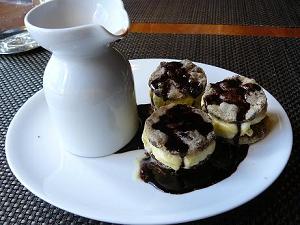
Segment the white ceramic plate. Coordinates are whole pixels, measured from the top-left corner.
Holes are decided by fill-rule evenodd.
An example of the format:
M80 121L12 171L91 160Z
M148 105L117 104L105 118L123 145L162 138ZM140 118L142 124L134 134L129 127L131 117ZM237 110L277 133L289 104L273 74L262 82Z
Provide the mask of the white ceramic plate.
M270 134L263 140L256 144L252 145L246 158L239 166L236 172L226 179L207 188L180 195L173 195L162 192L136 178L137 170L137 160L143 156L143 150L138 150L121 154L117 154L102 158L82 158L60 151L51 125L43 91L39 91L24 104L13 119L8 130L6 141L6 155L10 168L21 183L40 198L62 209L86 217L103 221L126 224L163 224L184 222L209 217L226 211L245 203L259 194L269 186L279 175L288 161L292 146L292 129L287 115L282 107L273 96L266 92L269 105L269 113L275 122ZM137 100L138 104L149 103L147 82L150 74L163 59L140 59L131 61L134 75ZM209 82L216 82L234 73L217 67L199 64L206 72Z

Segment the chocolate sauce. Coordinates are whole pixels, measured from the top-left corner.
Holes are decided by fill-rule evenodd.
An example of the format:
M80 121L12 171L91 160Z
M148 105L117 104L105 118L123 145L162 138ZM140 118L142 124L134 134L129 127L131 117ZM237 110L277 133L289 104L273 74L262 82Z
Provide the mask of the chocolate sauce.
M178 62L167 62L169 63L164 63L160 65L165 68L165 72L158 78L154 80L150 83L150 87L157 96L162 97L164 101L168 100L168 93L170 90L170 82L173 81L177 84L179 85L179 87L184 94L190 95L194 98L198 97L203 91L204 89L203 85L196 80L191 79L190 75L186 69L182 67L183 65L182 63Z
M239 144L239 142L241 131L241 122L236 122L237 127L237 131L236 135L232 138L234 139L232 139L234 144L237 145Z
M140 177L146 182L151 184L165 192L175 194L180 194L189 192L210 186L225 179L235 172L239 164L244 160L247 155L249 145L232 145L221 139L217 139L216 149L209 159L202 163L189 169L184 169L182 168L176 171L160 166L159 162L149 156L143 159L140 164Z
M188 145L182 141L182 138L178 135L185 136L187 131L192 131L196 130L204 136L207 136L209 132L213 132L213 128L212 124L207 122L203 120L202 116L193 112L191 107L184 105L179 104L169 109L164 115L160 116L159 121L151 126L154 129L159 130L167 135L167 140L165 144L167 150L172 151L179 152L180 156L183 157L187 154L188 149Z

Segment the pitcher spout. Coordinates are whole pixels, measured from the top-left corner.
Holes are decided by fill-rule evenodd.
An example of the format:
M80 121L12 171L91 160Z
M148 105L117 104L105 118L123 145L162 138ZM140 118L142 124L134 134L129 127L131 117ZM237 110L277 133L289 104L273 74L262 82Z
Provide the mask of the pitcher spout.
M125 36L129 28L130 23L127 13L124 8L124 3L120 0L88 0L84 1L80 0L52 0L36 7L30 11L28 13L25 17L25 24L32 37L43 47L56 54L89 54L95 52L99 52L99 48L107 46L108 44Z
M104 0L97 3L97 4L95 12L93 16L93 23L97 25L101 25L111 37L111 42L119 39L123 37L127 34L130 24L128 15L121 0Z

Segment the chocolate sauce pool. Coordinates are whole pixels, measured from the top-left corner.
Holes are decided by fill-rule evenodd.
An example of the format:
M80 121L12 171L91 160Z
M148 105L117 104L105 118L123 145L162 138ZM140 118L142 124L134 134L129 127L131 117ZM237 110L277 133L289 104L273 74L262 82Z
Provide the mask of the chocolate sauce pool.
M146 182L151 184L164 192L175 194L180 194L207 187L225 179L235 172L238 166L245 158L248 152L248 145L232 145L224 141L221 138L216 140L216 149L209 159L204 162L200 165L195 166L188 170L182 168L176 172L173 170L167 169L162 166L154 159L152 159L149 155L140 162L140 177ZM144 148L141 138L145 120L152 112L151 104L146 104L144 105L138 105L138 113L140 120L140 127L135 137L124 147L116 153L121 153Z
M210 186L225 179L234 173L239 165L245 158L247 156L249 145L234 145L227 143L221 139L217 139L216 149L209 159L201 164L188 169L184 169L182 168L176 171L158 165L161 164L149 156L143 159L140 164L140 175L141 179L150 184L165 192L175 194L182 194Z

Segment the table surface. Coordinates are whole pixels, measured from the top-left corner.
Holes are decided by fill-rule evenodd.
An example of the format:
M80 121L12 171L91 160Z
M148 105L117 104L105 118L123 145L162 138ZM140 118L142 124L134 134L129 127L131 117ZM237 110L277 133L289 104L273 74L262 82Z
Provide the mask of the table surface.
M299 116L300 106L300 27L300 1L287 0L241 1L225 0L173 0L124 0L125 6L133 23L128 36L113 45L130 59L139 58L188 58L192 60L218 66L254 78L268 90L283 106L287 112L293 126L294 140L292 154L287 166L278 179L264 192L254 199L240 207L217 216L187 224L289 224L293 225L300 224L300 178L299 174L300 164L300 140L298 136L300 131L300 120ZM105 223L84 218L59 209L47 203L35 196L18 182L10 170L6 162L4 146L7 129L13 116L25 101L36 92L42 88L42 74L51 54L41 48L29 52L13 55L0 56L0 224L105 224ZM0 3L0 31L23 25L22 15L34 5L20 6ZM186 7L181 11L182 3Z

